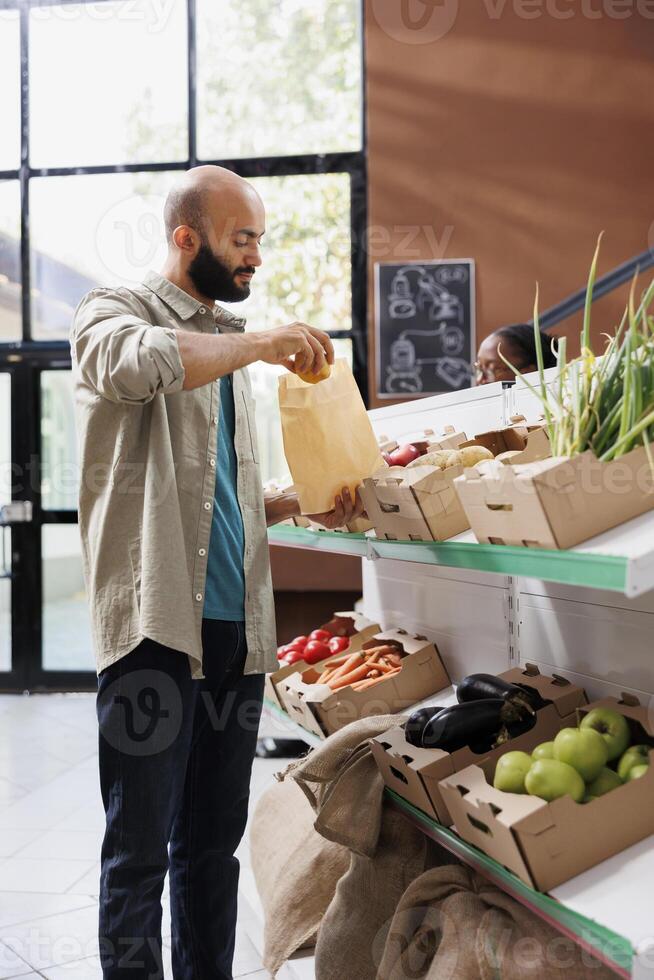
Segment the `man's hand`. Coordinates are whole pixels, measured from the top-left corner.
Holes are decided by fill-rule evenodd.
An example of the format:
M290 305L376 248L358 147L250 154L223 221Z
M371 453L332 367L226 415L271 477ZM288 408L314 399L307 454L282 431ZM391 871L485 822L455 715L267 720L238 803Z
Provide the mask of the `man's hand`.
M262 346L261 360L271 364L280 364L293 373L309 373L318 374L326 364L334 364L334 350L332 342L328 335L322 331L300 322L296 322L292 324L257 333L257 337Z
M358 517L365 516L365 510L358 488L353 502L349 489L344 487L341 494L336 496L334 510L320 514L308 515L311 520L322 525L329 530L345 526Z

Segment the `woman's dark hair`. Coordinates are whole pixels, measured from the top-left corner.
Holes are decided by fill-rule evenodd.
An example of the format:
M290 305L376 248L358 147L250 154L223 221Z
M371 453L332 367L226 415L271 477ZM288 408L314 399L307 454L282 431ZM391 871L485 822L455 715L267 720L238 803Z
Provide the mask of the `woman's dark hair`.
M512 348L519 356L519 363L514 365L517 369L522 369L528 366L537 364L537 354L533 326L523 323L519 323L502 327L493 332L493 336L497 337L500 342L504 341L502 353L508 360L513 362L513 358L510 353L508 348ZM542 330L540 332L544 368L556 367L556 356L552 348L552 341L557 339Z

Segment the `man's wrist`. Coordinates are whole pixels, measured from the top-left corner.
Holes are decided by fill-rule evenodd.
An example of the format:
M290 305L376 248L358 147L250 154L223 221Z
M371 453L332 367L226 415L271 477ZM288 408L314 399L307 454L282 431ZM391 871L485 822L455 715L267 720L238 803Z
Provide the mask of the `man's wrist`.
M270 344L270 340L267 336L265 331L254 331L243 335L244 339L248 342L248 347L252 357L252 363L262 360L266 360Z

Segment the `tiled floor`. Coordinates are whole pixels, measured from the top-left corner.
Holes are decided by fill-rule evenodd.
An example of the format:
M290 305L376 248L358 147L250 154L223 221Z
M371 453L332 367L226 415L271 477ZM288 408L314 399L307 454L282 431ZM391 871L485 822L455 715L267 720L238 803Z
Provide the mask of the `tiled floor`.
M53 695L0 695L0 980L16 977L52 980L101 980L97 943L99 853L105 823L99 790L97 767L97 726L94 694ZM269 976L262 966L259 948L251 939L262 934L245 839L241 846L242 883L234 977L260 980ZM272 782L280 762L256 759L251 790L253 803ZM165 978L172 980L169 943L170 931L167 880L163 900ZM288 978L312 976L312 967L305 962L284 972Z

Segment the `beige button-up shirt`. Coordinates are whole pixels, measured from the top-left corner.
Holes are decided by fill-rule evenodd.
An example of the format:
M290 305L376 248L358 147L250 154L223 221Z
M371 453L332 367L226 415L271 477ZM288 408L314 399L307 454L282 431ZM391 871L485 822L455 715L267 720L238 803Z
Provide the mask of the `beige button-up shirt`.
M246 321L218 307L208 308L161 276L151 272L136 288L94 288L77 306L70 335L81 468L79 516L84 574L89 597L97 672L129 653L145 636L188 655L192 678L203 678L201 628L214 495L220 398L217 383L183 391L184 371L175 334L181 330L205 333L243 331ZM238 463L237 493L244 524L245 624L248 649L245 673L267 672L276 668L276 632L264 500L259 470L254 409L248 370L234 371L235 445ZM206 655L221 656L219 649Z

